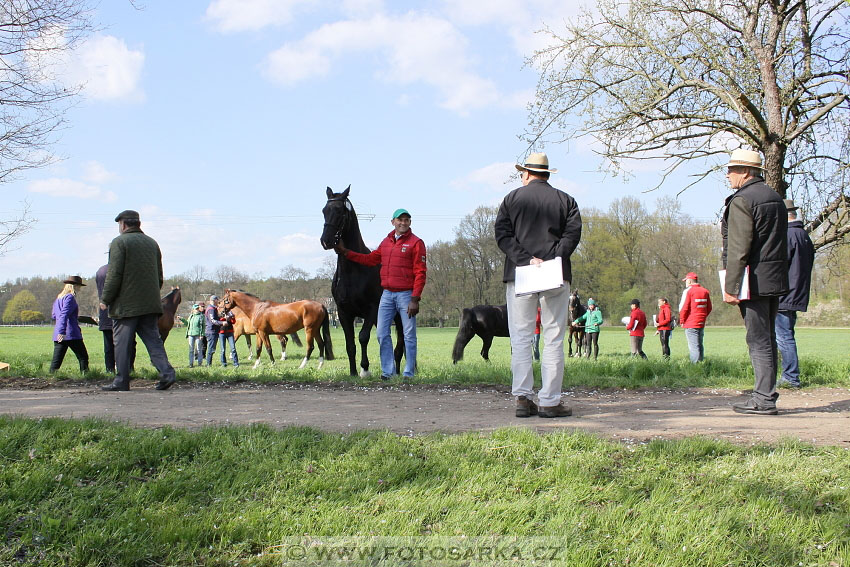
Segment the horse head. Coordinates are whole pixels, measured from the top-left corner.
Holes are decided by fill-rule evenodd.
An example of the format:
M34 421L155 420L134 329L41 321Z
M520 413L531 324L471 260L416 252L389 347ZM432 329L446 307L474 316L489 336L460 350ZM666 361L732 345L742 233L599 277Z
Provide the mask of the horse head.
M348 197L350 190L350 184L347 189L341 193L334 193L330 187L326 188L327 202L322 211L324 218L324 228L320 240L321 244L325 250L329 250L339 243L343 232L348 227L350 217L354 215L354 209Z
M166 296L162 298L162 305L172 305L176 307L178 305L182 302L182 294L180 290L179 286L172 286L170 292Z

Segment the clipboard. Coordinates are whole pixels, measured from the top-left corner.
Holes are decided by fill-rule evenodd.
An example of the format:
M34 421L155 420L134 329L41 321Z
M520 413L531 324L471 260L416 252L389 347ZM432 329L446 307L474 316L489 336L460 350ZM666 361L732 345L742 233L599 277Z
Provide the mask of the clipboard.
M516 296L527 295L531 294L563 287L564 283L561 257L555 257L554 259L546 261L536 265L517 266L515 270L515 292Z
M751 296L749 282L749 272L750 268L748 264L745 268L742 279L740 292L737 297L740 300L750 300ZM721 293L726 293L725 286L725 282L727 270L719 270L719 276L721 289Z

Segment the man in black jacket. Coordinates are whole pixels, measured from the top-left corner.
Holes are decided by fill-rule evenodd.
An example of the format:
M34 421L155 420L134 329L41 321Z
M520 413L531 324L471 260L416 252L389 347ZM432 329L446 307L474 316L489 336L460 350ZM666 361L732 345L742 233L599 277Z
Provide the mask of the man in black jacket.
M516 416L562 417L571 415L571 409L561 402L564 362L563 340L566 329L571 277L570 257L579 243L582 227L581 217L575 200L566 193L556 189L548 183L549 176L558 170L549 168L548 157L543 153L532 153L523 165L515 165L521 176L523 186L509 193L501 203L495 223L495 235L499 247L506 255L503 280L507 285L506 293L509 330L512 350L511 365L513 379L512 394L517 397ZM518 296L515 291L515 271L517 266L535 265L560 256L562 263L563 285L554 289ZM538 307L541 314L541 327L544 346L541 359L542 386L538 395L539 406L532 401L534 379L532 365L532 345Z
M722 264L726 270L723 300L727 303L738 305L746 328L746 339L755 376L755 383L752 398L743 403L733 404L734 411L747 414L773 415L777 413L776 402L777 346L774 322L778 311L779 298L788 292L787 240L787 216L783 200L762 178L762 161L759 152L740 149L733 151L728 165L727 178L734 193L726 199L721 229L723 243ZM749 299L738 299L747 268L749 283Z
M806 312L809 300L811 277L815 254L814 246L797 215L798 208L791 199L784 199L788 217L788 232L787 237L789 272L789 293L779 299L778 312L775 321L777 344L782 360L782 375L778 383L795 389L801 387L799 365L794 330L798 311Z

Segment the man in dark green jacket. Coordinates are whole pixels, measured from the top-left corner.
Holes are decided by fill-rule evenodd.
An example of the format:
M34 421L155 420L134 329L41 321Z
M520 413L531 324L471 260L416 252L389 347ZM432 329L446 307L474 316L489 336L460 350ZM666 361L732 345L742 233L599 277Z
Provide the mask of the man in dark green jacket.
M739 306L746 330L746 339L755 376L755 383L751 400L733 405L734 411L747 414L776 415L777 346L774 322L778 311L779 298L788 291L787 242L787 217L785 204L779 194L763 181L761 155L755 151L739 149L733 152L728 165L727 178L735 193L726 200L721 226L723 246L722 265L726 269L724 285L724 302ZM740 298L746 273L749 285L749 297Z
M110 243L108 269L101 300L109 308L109 315L114 321L113 330L116 364L116 377L113 383L102 388L109 391L129 391L130 347L137 333L146 346L152 363L159 373L158 391L168 389L176 380L175 372L168 360L158 329L158 319L162 312L160 292L163 282L163 275L160 250L157 242L141 231L139 214L135 211L125 210L116 217L120 234Z

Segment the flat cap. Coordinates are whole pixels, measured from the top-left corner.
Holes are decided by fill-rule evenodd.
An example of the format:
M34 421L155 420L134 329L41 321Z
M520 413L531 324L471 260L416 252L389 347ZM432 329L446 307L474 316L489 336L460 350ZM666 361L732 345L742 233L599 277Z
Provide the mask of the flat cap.
M121 220L139 220L140 218L138 212L133 210L125 210L117 215L114 222L118 222Z

